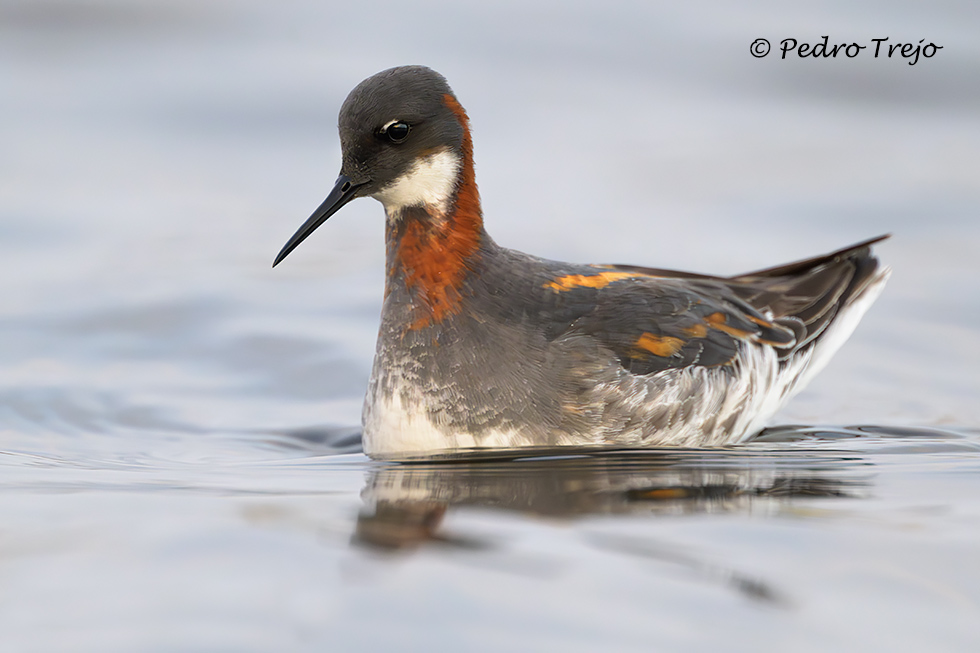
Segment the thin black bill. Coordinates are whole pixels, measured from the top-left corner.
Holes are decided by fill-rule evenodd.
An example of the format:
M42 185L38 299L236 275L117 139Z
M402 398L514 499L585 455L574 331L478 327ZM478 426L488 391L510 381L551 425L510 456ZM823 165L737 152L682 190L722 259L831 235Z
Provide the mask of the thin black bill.
M356 197L356 189L363 185L354 183L350 178L344 175L340 175L331 191L322 203L298 230L294 234L284 246L275 259L273 267L277 265L304 240L324 222L346 204Z

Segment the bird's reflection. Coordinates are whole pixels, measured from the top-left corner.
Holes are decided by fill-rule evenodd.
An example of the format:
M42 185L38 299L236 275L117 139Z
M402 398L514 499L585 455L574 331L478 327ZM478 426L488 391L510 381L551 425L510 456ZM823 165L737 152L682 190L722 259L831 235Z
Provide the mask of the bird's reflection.
M356 545L379 551L410 551L426 545L483 550L492 544L445 531L443 521L448 512L475 507L567 519L596 515L666 516L698 513L791 511L804 498L859 498L868 492L869 463L851 453L768 451L645 451L631 452L592 452L579 456L537 456L494 461L464 460L406 465L383 465L370 471L362 496L364 503L353 540ZM694 558L686 552L641 539L605 535L590 538L593 545L604 550L661 560L697 570L700 574L719 579L754 599L771 600L779 594L766 583Z
M448 510L472 506L564 518L603 514L676 514L742 511L765 507L777 509L783 501L805 497L858 497L866 490L868 464L856 455L819 452L669 451L650 450L631 452L593 453L586 455L538 456L491 462L474 460L404 465L384 465L370 471L362 496L366 507L359 518L356 540L362 544L386 548L414 546L439 537L439 525Z

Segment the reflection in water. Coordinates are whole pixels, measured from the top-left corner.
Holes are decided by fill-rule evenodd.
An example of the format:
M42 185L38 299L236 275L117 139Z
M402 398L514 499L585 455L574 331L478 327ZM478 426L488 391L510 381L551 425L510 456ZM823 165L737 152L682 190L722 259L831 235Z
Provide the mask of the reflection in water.
M354 544L380 551L410 551L426 544L471 549L490 548L490 543L445 532L441 524L450 511L475 507L568 519L594 515L666 516L705 513L761 511L768 513L786 511L792 502L807 498L844 498L865 496L868 487L869 463L852 453L783 451L638 451L568 456L517 458L507 461L467 461L381 466L370 471L362 496L365 506L358 520ZM681 565L757 600L776 601L780 594L764 582L699 559L684 551L643 538L605 535L593 535L588 540L595 548Z

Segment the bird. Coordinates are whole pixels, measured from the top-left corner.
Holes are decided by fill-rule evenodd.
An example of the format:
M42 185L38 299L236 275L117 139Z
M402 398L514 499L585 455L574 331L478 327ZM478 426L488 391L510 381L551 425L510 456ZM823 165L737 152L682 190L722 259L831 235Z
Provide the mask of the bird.
M882 290L891 272L870 251L887 234L814 258L729 277L723 277L637 266L573 264L541 258L497 245L486 232L476 178L469 117L444 77L426 66L398 66L378 73L357 84L341 106L338 122L342 159L340 174L328 196L279 251L273 268L326 220L357 197L379 199L385 211L386 277L378 340L362 414L363 452L374 459L401 460L511 450L590 448L726 447L747 441L829 361Z

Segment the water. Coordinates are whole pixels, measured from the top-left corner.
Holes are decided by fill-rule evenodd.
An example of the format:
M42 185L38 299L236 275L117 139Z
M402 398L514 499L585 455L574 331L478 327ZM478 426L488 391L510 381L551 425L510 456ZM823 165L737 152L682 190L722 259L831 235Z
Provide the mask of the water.
M980 258L980 102L975 7L952 3L785 8L784 4L496 3L481 8L439 2L365 4L8 0L0 5L0 521L0 646L5 651L527 650L975 650L980 639L980 454ZM895 234L879 251L895 272L885 293L832 365L773 422L818 427L774 429L744 448L712 452L670 451L396 465L372 463L357 451L356 427L373 351L383 276L382 215L376 202L353 202L273 272L272 256L327 193L339 167L335 112L351 87L377 70L402 63L425 63L445 73L470 113L488 229L500 244L564 260L644 264L726 274L798 259L884 232ZM825 33L837 41L926 38L945 47L928 61L753 59L747 50L755 38L817 40Z

